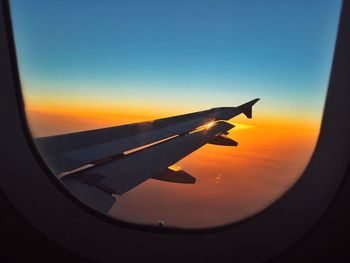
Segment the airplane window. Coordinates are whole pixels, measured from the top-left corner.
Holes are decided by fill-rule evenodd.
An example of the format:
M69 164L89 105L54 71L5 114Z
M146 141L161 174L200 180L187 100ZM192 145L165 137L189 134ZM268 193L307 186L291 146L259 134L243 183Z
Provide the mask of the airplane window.
M21 85L27 120L34 142L46 163L58 180L81 201L102 213L125 222L165 227L190 228L209 228L240 221L256 214L274 203L298 180L311 157L317 141L333 55L341 4L340 0L304 1L197 1L140 0L92 2L75 1L11 0L10 4Z

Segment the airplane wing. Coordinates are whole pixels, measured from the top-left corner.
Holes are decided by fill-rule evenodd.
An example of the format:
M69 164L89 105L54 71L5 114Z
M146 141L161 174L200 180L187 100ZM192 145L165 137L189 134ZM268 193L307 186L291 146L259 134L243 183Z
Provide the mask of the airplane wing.
M252 115L252 106L260 99L256 99L235 107L223 107L150 121L106 128L46 137L36 138L35 142L48 165L68 188L87 204L101 211L106 213L115 201L115 197L124 193L150 178L172 182L185 183L195 183L195 178L183 171L173 171L168 168L170 166L207 143L236 146L237 143L225 136L234 125L222 121L228 120L242 113L251 119Z

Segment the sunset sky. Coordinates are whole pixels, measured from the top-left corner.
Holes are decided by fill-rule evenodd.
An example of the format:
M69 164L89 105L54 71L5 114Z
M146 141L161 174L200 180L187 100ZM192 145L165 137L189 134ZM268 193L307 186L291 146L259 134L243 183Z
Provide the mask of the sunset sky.
M114 206L110 214L124 220L153 224L160 218L166 218L166 224L184 227L202 227L222 224L241 219L263 209L290 187L300 175L310 157L317 138L329 77L341 4L341 0L285 1L263 1L155 0L104 1L40 1L10 0L21 81L29 123L34 136L43 136L142 121L224 106L236 106L254 98L262 98L255 106L253 119L247 120L243 116L231 121L237 125L229 135L240 143L236 149L207 145L176 164L196 177L199 182L194 186L172 184L150 180L129 192Z

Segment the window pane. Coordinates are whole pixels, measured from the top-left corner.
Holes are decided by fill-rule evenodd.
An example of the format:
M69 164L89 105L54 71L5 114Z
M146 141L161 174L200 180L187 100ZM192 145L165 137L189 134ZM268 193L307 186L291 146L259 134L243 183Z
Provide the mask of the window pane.
M317 141L331 66L341 5L341 0L306 1L302 3L295 1L155 1L132 0L126 1L39 1L11 0L11 9L20 76L27 118L34 140L47 163L58 179L82 201L114 218L133 223L189 228L213 227L239 221L261 211L275 201L289 189L301 175L309 160ZM253 106L253 118L247 118L246 108L220 108L238 106L256 98L262 99ZM193 112L201 113L163 121L152 121ZM71 133L117 126L117 128L76 134ZM121 125L150 121L140 124L120 127ZM203 126L215 121L213 125Z

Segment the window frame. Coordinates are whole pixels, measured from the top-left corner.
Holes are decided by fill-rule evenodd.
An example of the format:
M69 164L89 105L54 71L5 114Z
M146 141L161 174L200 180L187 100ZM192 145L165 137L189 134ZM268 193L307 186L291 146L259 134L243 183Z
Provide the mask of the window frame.
M1 129L0 144L4 155L0 160L2 171L0 178L1 192L27 222L56 243L87 258L99 261L127 258L140 257L179 260L185 255L194 260L204 260L213 255L218 260L231 256L238 261L262 261L282 252L309 232L329 207L343 179L350 161L350 104L348 100L350 96L350 39L350 2L344 1L338 29L338 33L330 78L319 136L314 153L302 176L280 199L258 214L240 222L207 229L182 229L132 224L113 219L90 208L74 197L54 176L42 159L33 142L26 121L20 84L8 2L3 0L0 9L0 58L1 77L0 115L4 124Z

